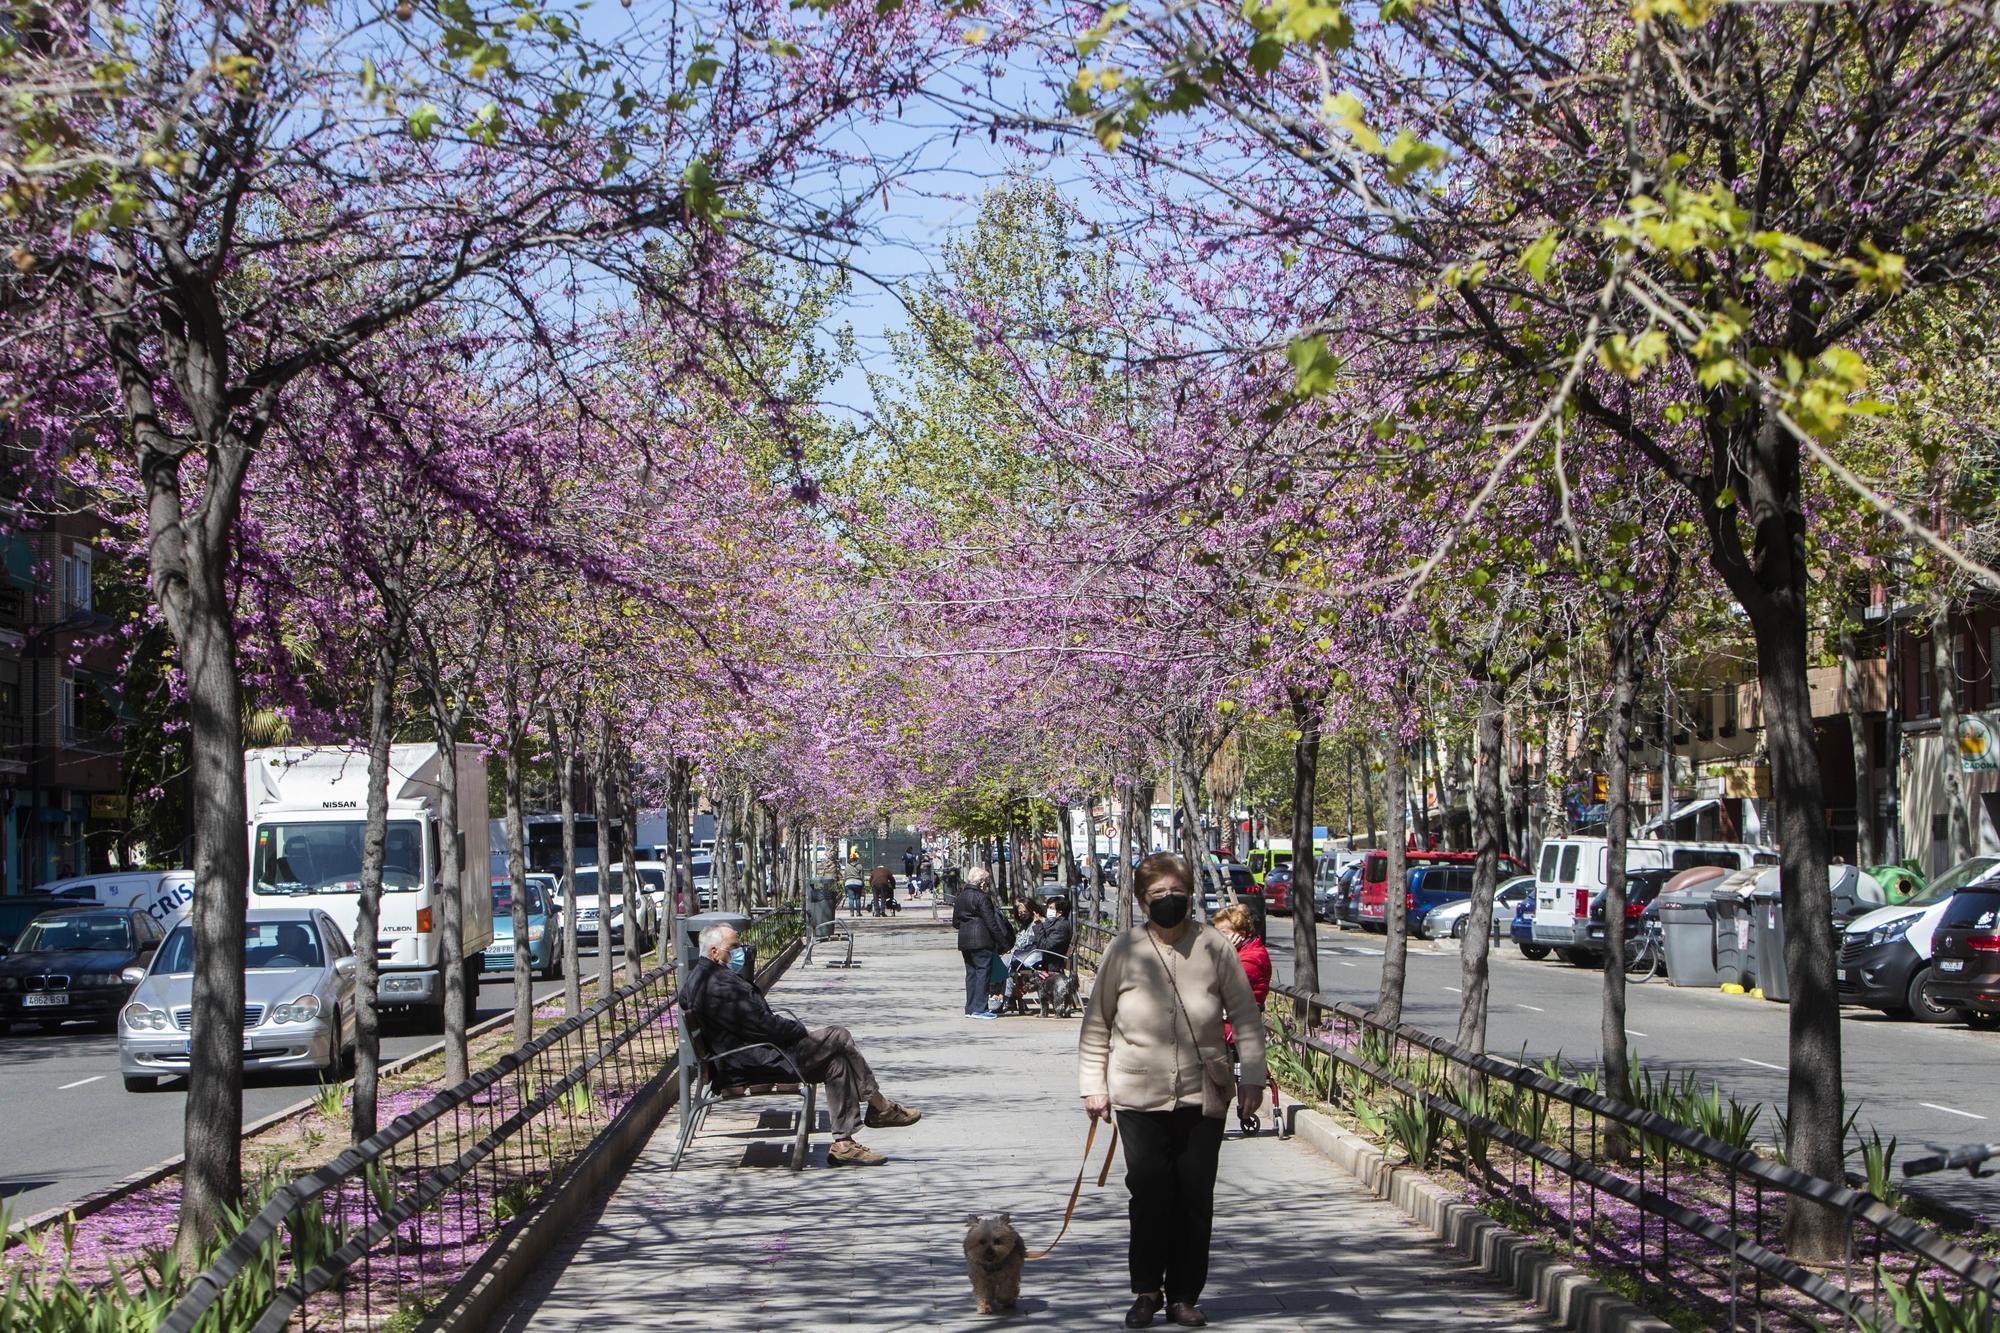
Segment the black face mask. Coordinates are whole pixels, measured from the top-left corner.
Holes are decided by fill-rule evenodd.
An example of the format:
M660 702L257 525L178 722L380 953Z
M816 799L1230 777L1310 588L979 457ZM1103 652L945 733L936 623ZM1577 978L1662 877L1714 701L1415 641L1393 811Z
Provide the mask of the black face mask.
M1192 903L1188 895L1169 895L1151 900L1147 908L1148 916L1152 923L1164 929L1170 929L1180 925L1187 917Z

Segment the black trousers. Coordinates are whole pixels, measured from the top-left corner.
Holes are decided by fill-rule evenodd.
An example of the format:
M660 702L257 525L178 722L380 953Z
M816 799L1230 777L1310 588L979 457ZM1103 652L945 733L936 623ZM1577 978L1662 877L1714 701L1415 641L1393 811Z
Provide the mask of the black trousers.
M990 949L976 950L960 950L966 966L966 982L965 1013L969 1014L988 1011L991 991L989 974L994 951Z
M1169 1112L1116 1111L1125 1160L1130 1222L1129 1267L1133 1294L1163 1292L1169 1302L1197 1303L1206 1283L1212 1227L1213 1197L1225 1120L1203 1116L1199 1107L1183 1106Z

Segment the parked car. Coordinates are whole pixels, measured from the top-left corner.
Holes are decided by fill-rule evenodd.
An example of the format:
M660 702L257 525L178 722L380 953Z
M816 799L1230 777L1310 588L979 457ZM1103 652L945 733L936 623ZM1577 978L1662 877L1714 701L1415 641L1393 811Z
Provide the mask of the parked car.
M1625 879L1625 915L1629 941L1632 932L1662 891L1666 882L1682 872L1665 868L1628 870ZM1606 947L1605 904L1606 892L1600 892L1591 899L1588 924L1582 942L1574 948L1570 961L1593 966L1601 963Z
M623 943L624 920L623 866L614 864L609 875L610 891L608 904L599 904L600 872L596 866L578 867L574 892L566 896L565 905L576 913L575 932L579 951L599 948L600 915L613 937L613 948ZM634 893L635 923L639 945L642 950L648 947L657 930L652 902L644 893Z
M80 903L75 897L55 896L37 893L18 895L0 895L0 958L4 958L11 950L18 937L35 918L49 911L92 904Z
M1370 851L1363 857L1358 889L1357 923L1369 930L1385 930L1387 891L1387 852ZM1411 871L1427 868L1460 868L1470 872L1475 854L1463 852L1411 852L1406 853L1406 867ZM1500 857L1501 875L1510 878L1527 868L1510 856ZM1425 911L1446 899L1440 898L1426 904ZM1441 890L1449 880L1443 880L1430 887ZM1419 914L1411 918L1413 928L1422 918ZM1465 892L1470 893L1469 877L1465 882Z
M1533 937L1533 924L1535 908L1535 901L1532 886L1516 909L1509 930L1510 936L1518 946L1523 956L1531 960L1545 959L1551 951L1550 946L1536 942Z
M1469 900L1472 891L1474 870L1470 864L1424 866L1412 869L1408 876L1406 903L1406 923L1409 934L1415 938L1431 938L1423 933L1424 923L1430 912L1447 903Z
M1952 898L1934 935L1932 964L1935 975L1929 990L1939 1003L1963 1010L1967 1024L1982 1028L2000 1028L2000 884L1983 884L1960 889Z
M307 1070L325 1081L339 1081L352 1066L355 1049L356 959L343 931L328 913L306 907L251 908L246 921L242 1050L245 1069ZM191 1038L194 950L191 924L177 925L147 967L129 973L136 984L118 1019L119 1063L126 1089L137 1092L154 1089L159 1079L187 1073Z
M42 911L20 932L11 951L0 962L0 1035L21 1023L39 1023L50 1028L69 1021L86 1021L107 1026L113 1023L132 985L122 976L126 969L151 961L166 934L144 908L110 908L84 904Z
M1210 875L1204 877L1203 903L1204 915L1210 915L1227 900L1227 896L1218 896L1213 886L1212 876L1219 872L1239 900L1256 898L1261 909L1262 903L1261 894L1248 867L1233 862L1225 863L1211 861Z
M527 955L531 974L546 980L563 976L561 909L553 895L554 875L537 873L526 875L524 902L527 921L526 946L518 948L514 943L512 878L498 877L491 882L495 941L483 953L483 970L486 975L512 975L517 951Z
M1332 920L1342 927L1361 926L1359 895L1364 870L1362 862L1357 859L1340 869L1333 888L1328 893L1325 907L1321 914L1323 919Z
M1894 1017L1937 1023L1963 1021L1964 1015L1956 1006L1939 1001L1932 988L1934 935L1956 893L1968 886L1980 885L2000 876L2000 856L1978 856L1958 864L1900 904L1882 907L1851 919L1842 934L1836 976L1841 1002L1876 1009Z
M1518 907L1522 902L1532 900L1533 876L1522 875L1505 880L1496 887L1492 917L1491 937L1496 940L1507 938ZM1449 901L1431 909L1425 916L1417 933L1425 939L1463 938L1472 903L1469 893L1466 897Z
M1267 911L1272 914L1289 916L1291 911L1292 867L1288 862L1274 866L1265 872L1261 889Z

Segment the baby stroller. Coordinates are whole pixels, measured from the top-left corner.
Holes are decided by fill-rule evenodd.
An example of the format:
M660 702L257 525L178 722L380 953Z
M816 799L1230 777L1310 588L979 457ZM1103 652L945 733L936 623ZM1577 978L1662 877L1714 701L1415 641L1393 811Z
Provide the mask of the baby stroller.
M1274 1073L1269 1078L1270 1103L1275 1125L1279 1128L1283 1137L1283 1119L1279 1112L1280 1094ZM1238 1114L1239 1126L1244 1135L1251 1136L1261 1132L1261 1116L1254 1112L1248 1115ZM1236 1046L1232 1039L1227 1046L1228 1054L1239 1080L1242 1072Z
M1040 1016L1070 1017L1080 1006L1078 981L1069 956L1050 954L1043 950L1035 966L1020 965L1011 967L1005 987L1003 1011L1026 1015L1030 998L1035 1000Z

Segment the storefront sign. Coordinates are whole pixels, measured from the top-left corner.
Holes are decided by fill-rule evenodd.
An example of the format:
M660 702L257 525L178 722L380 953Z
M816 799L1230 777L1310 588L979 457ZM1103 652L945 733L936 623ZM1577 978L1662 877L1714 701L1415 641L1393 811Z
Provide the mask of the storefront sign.
M1958 730L1958 749L1962 769L1966 771L2000 771L2000 753L1996 753L1994 733L1987 723L1974 716L1960 719Z

